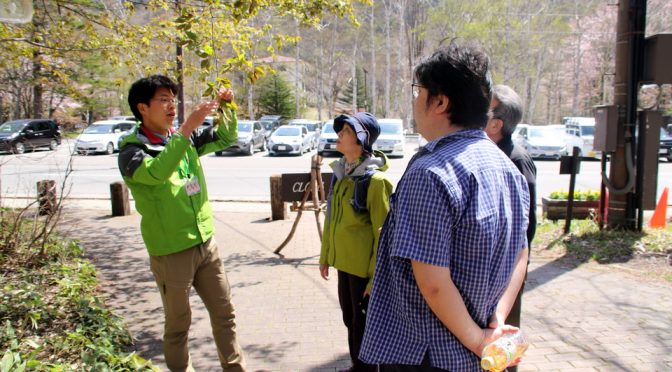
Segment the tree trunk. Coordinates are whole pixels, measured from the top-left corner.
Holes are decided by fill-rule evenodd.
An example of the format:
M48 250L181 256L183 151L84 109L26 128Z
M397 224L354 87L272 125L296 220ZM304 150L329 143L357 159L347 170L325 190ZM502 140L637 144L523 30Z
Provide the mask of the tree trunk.
M41 118L43 114L42 107L42 101L43 87L40 81L41 67L40 58L40 54L37 50L33 54L33 64L32 75L34 83L33 88L33 95L32 118Z
M376 56L375 33L375 27L374 23L375 13L375 4L371 6L370 23L371 45L370 52L371 50L371 103L370 112L375 115L376 113L377 92L376 77Z
M536 70L536 74L532 90L530 93L530 97L529 104L527 107L527 122L532 123L534 118L534 114L536 107L537 96L539 91L539 87L542 80L543 69L545 63L546 49L545 44L538 53L537 57Z
M385 117L389 115L390 109L390 102L391 68L391 52L392 48L391 43L391 24L391 8L392 6L391 1L384 1L385 15L385 35L386 39L385 58L385 74L384 97L384 111L382 116Z
M399 25L398 26L398 45L399 45L397 57L398 75L401 79L397 82L395 92L395 107L397 115L401 116L402 107L401 102L402 90L401 86L404 82L406 74L405 74L403 49L401 46L405 45L404 40L404 32L405 24L404 17L406 5L406 1L399 1L398 6L399 13L398 18Z
M357 62L356 64L357 59L358 39L356 36L354 43L351 63L352 63L352 73L351 77L353 93L352 94L352 114L358 112L357 95L358 88L357 71Z
M299 71L300 49L300 42L295 45L295 103L295 112L296 110L295 116L300 118L300 100ZM296 36L300 38L300 30L298 21L295 22L296 28Z
M321 31L319 33L319 48L318 67L317 80L318 87L317 102L316 102L318 114L318 120L322 121L322 104L324 96L324 83L323 85L324 77L323 58L324 58L323 35Z

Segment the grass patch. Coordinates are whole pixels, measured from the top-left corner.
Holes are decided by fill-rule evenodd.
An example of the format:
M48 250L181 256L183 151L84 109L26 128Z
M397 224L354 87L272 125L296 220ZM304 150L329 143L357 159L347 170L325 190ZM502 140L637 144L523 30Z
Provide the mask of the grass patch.
M621 264L634 263L635 259L649 259L647 269L655 271L651 274L672 283L672 267L668 261L672 253L672 226L662 229L645 229L641 232L624 230L599 230L598 226L593 220L573 220L569 234L563 235L564 221L553 222L548 220L543 220L538 226L533 246L533 255L551 258L570 260L575 263L594 262L601 264Z
M44 240L40 239L43 244L29 244L37 240L30 237L42 228L40 218L18 218L7 210L0 213L0 300L0 371L148 371L157 370L152 364L135 354L127 352L133 341L121 318L108 310L96 289L97 281L95 267L87 260L82 258L82 248L76 243L66 243L51 234Z

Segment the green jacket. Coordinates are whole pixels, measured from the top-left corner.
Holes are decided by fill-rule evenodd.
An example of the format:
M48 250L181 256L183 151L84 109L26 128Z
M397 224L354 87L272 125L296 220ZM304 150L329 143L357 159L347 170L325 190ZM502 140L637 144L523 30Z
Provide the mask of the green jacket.
M330 193L330 203L324 229L319 262L356 276L370 279L367 288L371 288L376 263L376 259L380 230L387 216L389 209L389 200L393 187L384 172L389 168L386 156L382 152L376 151L374 157L367 159L348 176L344 176L344 158L329 165L334 169L334 175L337 179ZM355 190L355 183L353 176L361 176L368 170L377 170L371 177L366 198L366 212L358 213L351 204Z
M159 137L138 127L123 139L120 148L118 163L124 181L132 193L136 208L141 216L141 233L150 256L162 256L182 251L206 241L214 235L214 228L212 210L209 202L203 169L199 157L228 147L237 140L237 119L234 115L228 126L234 126L229 130L223 125L200 132L195 131L189 139L176 133L166 139ZM195 179L198 183L201 191L190 196L186 192L186 183Z

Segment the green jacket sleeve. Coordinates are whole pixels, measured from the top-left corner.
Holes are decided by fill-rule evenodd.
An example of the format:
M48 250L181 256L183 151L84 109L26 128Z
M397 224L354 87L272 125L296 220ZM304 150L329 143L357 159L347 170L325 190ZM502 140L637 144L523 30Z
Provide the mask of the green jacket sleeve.
M133 173L132 180L139 183L149 185L156 185L161 184L168 180L175 171L183 158L189 146L191 145L188 139L180 135L174 135L162 151L155 157L145 156L138 168Z
M233 111L229 112L230 118L228 124L219 123L213 136L212 132L206 132L200 133L197 137L193 139L195 145L199 156L218 151L223 150L229 147L237 141L238 137L237 114Z
M331 224L333 219L327 215L325 219L323 232L322 237L320 254L319 263L321 265L328 265L328 254L330 249L331 249L330 245L330 241L329 237L331 236L330 229L331 231ZM333 212L333 207L332 209L328 212Z
M389 203L389 199L393 189L392 183L383 174L379 172L372 177L367 196L367 207L369 211L371 222L371 226L374 237L374 244L371 257L369 263L368 272L369 282L367 285L367 289L371 290L373 282L373 278L376 264L376 259L380 235L380 231L385 221L390 208Z

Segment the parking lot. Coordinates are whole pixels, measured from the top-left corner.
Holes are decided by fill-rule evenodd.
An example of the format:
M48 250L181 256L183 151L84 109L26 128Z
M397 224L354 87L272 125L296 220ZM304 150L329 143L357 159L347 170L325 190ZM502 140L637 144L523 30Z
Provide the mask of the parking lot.
M71 155L74 151L74 140L64 140L62 145L55 151L40 150L20 155L0 154L1 193L3 197L35 197L36 181L47 179L52 179L64 186L63 192L74 198L109 198L109 184L122 180L117 165L117 154L107 155ZM206 171L209 193L212 200L270 201L270 191L269 180L271 175L287 173L309 173L311 156L315 154L314 150L299 156L268 156L267 152L257 152L251 156L225 152L222 156L209 155L201 158ZM537 195L539 199L558 189L567 189L569 184L569 175L559 175L559 162L554 160L537 160L538 177ZM584 190L589 188L596 190L600 188L600 161L582 161L581 171L577 178L577 189ZM404 158L390 158L390 168L387 174L395 185L400 179L408 162L417 149L417 142L410 138L406 144ZM657 192L659 196L663 188L672 186L672 163L661 161L659 165L658 184ZM336 159L336 156L323 159L322 172L329 172L328 163Z

